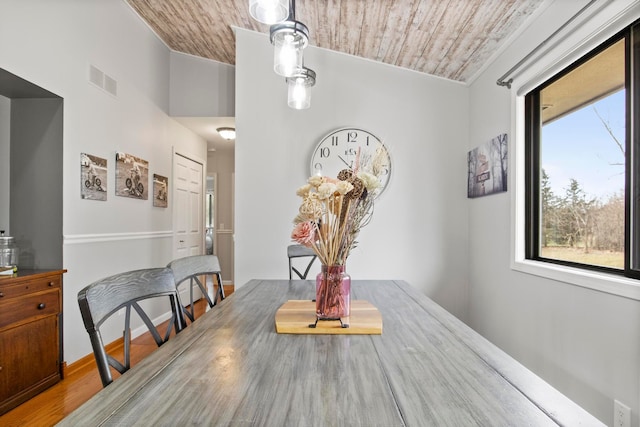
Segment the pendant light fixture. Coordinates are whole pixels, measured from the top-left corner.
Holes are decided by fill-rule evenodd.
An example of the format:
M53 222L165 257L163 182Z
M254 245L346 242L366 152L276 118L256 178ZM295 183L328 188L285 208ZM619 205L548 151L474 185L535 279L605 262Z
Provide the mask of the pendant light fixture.
M254 19L262 23L270 25L275 24L284 20L289 16L289 0L249 0L249 12Z
M295 20L295 0L249 0L249 10L252 17L260 22L270 24L270 41L274 47L274 71L279 75L284 76L288 86L288 105L295 109L305 109L310 107L310 88L316 84L316 73L312 70L303 66L303 51L309 43L309 31L306 25Z
M288 106L295 109L306 109L310 107L311 91L311 87L315 85L316 81L316 73L309 68L303 67L301 71L290 77L286 77L286 81L288 86Z
M302 23L295 20L295 0L290 0L289 9L289 15L287 19L271 26L270 31L270 40L274 47L274 71L278 74L285 77L290 77L302 71L303 67L303 50L308 45L309 37L309 32L307 27Z

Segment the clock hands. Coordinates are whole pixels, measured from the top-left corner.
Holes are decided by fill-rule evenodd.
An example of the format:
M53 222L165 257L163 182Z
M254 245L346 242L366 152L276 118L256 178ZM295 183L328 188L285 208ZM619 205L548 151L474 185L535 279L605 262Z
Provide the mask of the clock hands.
M375 159L377 167L375 174L381 183L381 187L376 192L376 197L386 188L392 173L392 160L386 146L379 138L367 131L355 128L341 128L333 131L319 141L311 157L310 167L312 175L319 174L333 173L339 167L341 163L351 170L372 170L372 159Z
M352 160L351 164L347 163L348 162L339 155L338 156L338 157L345 165L351 169L352 169L352 166L353 162Z

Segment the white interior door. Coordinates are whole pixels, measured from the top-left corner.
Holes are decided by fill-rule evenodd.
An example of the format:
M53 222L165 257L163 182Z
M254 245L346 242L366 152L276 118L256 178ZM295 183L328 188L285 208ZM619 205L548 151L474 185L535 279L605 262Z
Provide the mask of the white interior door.
M173 159L173 198L174 238L173 247L174 259L195 255L204 254L204 213L203 196L204 188L203 165L174 152ZM188 286L182 285L180 289L180 298L184 305L188 305L190 300L189 291L193 292L194 301L202 297L198 287L194 285L191 291Z
M204 254L204 242L205 234L203 229L204 223L203 193L204 189L203 172L203 165L174 152L173 169L173 191L174 245L174 259L187 256Z

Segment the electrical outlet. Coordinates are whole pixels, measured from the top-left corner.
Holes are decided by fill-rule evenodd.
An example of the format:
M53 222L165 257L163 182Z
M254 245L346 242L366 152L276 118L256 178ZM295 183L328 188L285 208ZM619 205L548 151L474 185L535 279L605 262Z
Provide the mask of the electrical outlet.
M614 400L614 412L613 427L631 427L631 409L617 400Z

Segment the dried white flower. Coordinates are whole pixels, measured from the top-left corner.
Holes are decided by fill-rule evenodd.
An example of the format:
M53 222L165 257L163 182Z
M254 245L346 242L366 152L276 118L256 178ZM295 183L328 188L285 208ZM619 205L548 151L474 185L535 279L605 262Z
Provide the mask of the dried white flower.
M336 184L325 182L319 186L317 190L318 192L318 196L320 200L325 200L332 196L336 191Z
M310 184L306 184L302 186L298 188L298 189L296 192L297 195L304 198L305 197L307 197L311 189L311 185Z
M316 188L320 186L324 181L324 177L322 176L315 175L310 177L309 176L308 182L310 185Z
M364 184L367 191L371 192L380 187L380 183L378 178L374 175L368 172L360 171L356 176L361 179Z
M339 181L336 185L336 189L339 194L343 195L347 193L353 189L353 185L350 182L346 181Z

